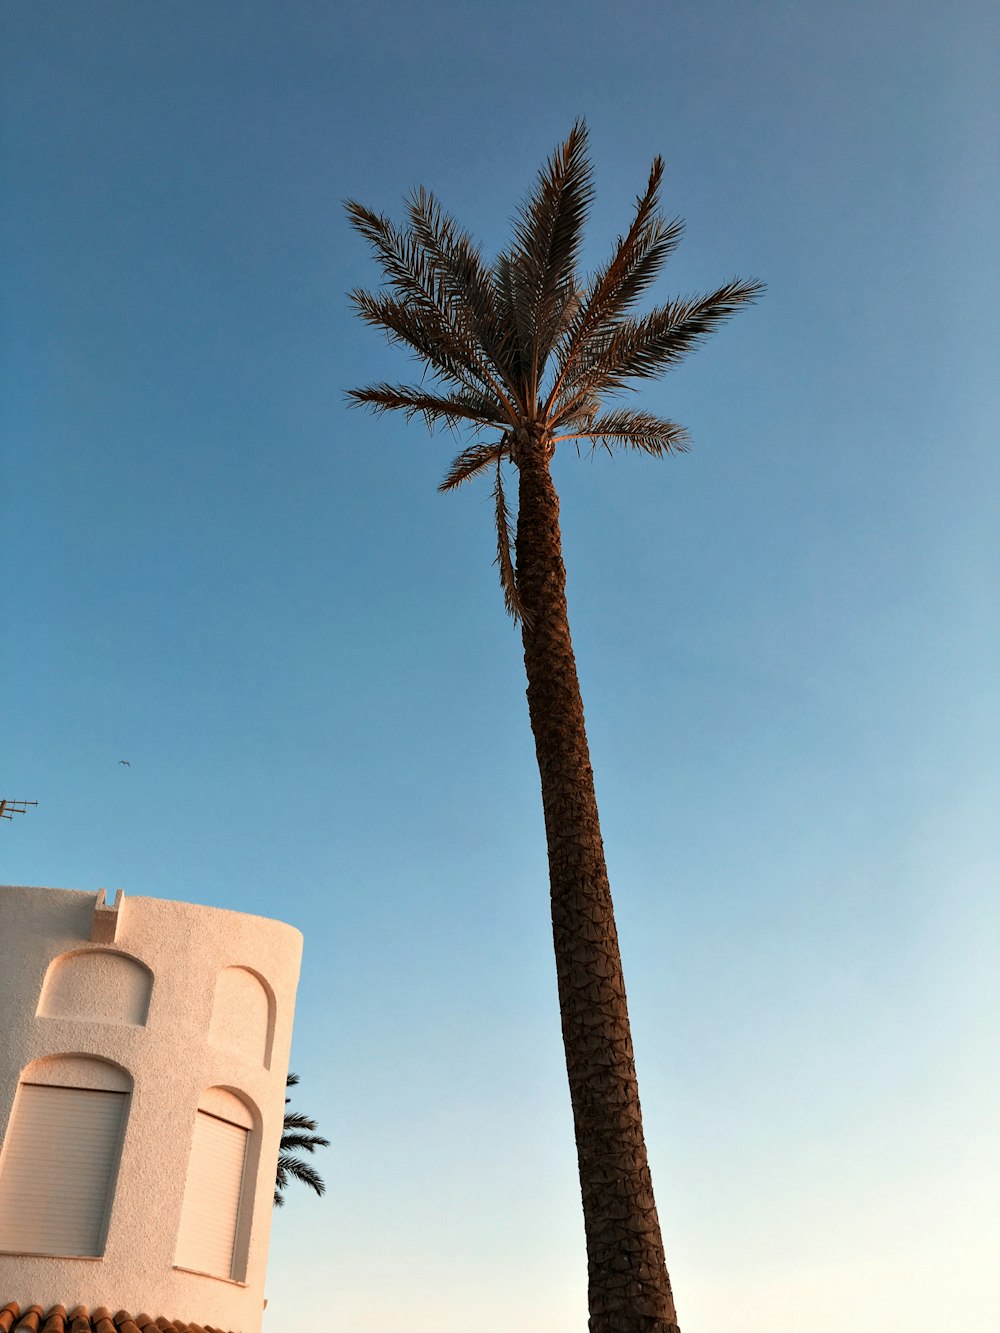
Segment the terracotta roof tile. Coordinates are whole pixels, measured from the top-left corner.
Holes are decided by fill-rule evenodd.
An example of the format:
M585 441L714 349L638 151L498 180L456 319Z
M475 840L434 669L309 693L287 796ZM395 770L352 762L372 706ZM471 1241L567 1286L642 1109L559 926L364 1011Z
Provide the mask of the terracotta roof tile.
M195 1323L168 1319L164 1316L154 1318L142 1311L134 1317L129 1311L119 1310L113 1314L107 1307L99 1306L91 1310L83 1306L75 1306L68 1313L64 1305L56 1305L46 1309L36 1303L23 1310L15 1301L0 1306L0 1333L224 1333L224 1331Z

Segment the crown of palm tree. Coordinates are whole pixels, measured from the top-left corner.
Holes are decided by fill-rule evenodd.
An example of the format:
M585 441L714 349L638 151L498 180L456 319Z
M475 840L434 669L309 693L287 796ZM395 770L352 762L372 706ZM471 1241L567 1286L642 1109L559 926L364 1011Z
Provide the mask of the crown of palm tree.
M511 522L503 484L503 463L517 464L519 445L542 438L551 449L562 443L632 449L657 457L687 449L683 427L642 410L604 407L605 400L630 388L633 381L658 377L675 365L719 324L763 291L762 283L735 279L706 294L672 300L641 315L631 313L682 237L682 222L663 216L658 199L665 164L657 156L629 227L606 264L585 280L578 273L579 254L593 189L585 123L579 121L539 174L537 185L515 218L511 245L487 266L478 248L428 191L419 188L407 200L407 221L401 228L354 200L345 204L351 223L372 246L387 283L379 293L356 289L350 296L361 317L410 349L424 365L423 384L376 383L348 392L349 401L379 412L398 411L422 417L431 431L438 425L469 429L475 438L454 459L439 488L448 492L488 469L494 470L498 566L507 609L516 618L523 615L511 553Z

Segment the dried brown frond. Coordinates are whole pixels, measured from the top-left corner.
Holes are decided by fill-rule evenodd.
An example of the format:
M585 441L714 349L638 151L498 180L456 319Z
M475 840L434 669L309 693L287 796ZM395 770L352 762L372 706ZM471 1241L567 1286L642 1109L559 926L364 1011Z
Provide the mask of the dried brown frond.
M514 566L511 554L513 535L511 516L506 503L502 477L502 459L497 458L494 490L495 509L497 528L497 554L496 561L506 610L516 624L519 620L530 628L531 622L525 611L518 591Z
M507 454L507 436L496 444L474 444L469 446L456 456L438 489L443 492L455 489L466 481L477 475L492 464L499 464Z

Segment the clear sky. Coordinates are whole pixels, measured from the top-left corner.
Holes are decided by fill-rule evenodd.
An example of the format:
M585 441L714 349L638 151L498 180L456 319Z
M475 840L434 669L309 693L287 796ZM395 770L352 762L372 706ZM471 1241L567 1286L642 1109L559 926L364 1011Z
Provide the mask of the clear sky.
M41 803L0 830L0 880L179 898L282 918L306 933L294 1052L298 1104L322 1121L327 1198L293 1192L274 1226L266 1331L325 1313L345 1333L582 1333L586 1323L582 1227L551 961L543 830L518 643L496 584L488 484L443 498L434 491L455 444L344 408L346 387L407 374L406 358L352 318L344 293L377 273L340 207L348 195L396 215L409 188L427 184L494 253L539 165L580 114L587 116L598 185L586 262L599 264L625 224L655 152L667 158L666 204L689 228L654 297L708 289L736 274L766 280L769 292L641 401L688 426L695 450L667 463L630 457L559 460L570 602L629 991L654 1184L684 1333L996 1333L998 950L997 332L1000 11L993 2L665 0L347 4L323 0L9 0L3 7L2 699L0 793Z

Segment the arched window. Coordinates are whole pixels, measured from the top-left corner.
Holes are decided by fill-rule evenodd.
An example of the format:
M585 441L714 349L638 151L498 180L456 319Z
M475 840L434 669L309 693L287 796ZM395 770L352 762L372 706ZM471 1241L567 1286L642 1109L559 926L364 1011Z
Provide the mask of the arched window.
M175 1260L177 1268L237 1281L245 1277L259 1145L259 1117L239 1095L217 1086L203 1092L196 1115Z
M271 991L257 974L246 968L232 966L222 969L217 978L208 1038L212 1044L225 1048L258 1065L269 1067L274 1023L274 1000Z
M132 1081L124 1069L95 1057L67 1055L38 1059L22 1071L0 1157L0 1251L51 1256L96 1257L103 1253L116 1181Z
M146 1023L152 986L152 973L144 964L126 954L111 950L98 949L79 951L59 956L48 967L38 1006L38 1016L98 1022L142 1025Z

